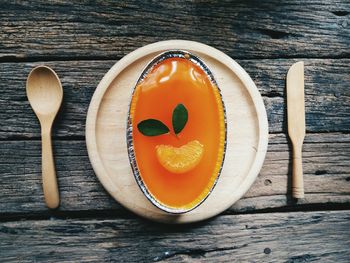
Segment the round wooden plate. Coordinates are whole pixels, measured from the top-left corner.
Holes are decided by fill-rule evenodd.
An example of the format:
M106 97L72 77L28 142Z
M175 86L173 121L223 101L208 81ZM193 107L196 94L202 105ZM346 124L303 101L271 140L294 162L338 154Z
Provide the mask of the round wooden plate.
M172 40L159 42L145 46L134 51L123 58L110 69L100 82L94 94L87 114L86 131L86 140L89 157L96 175L109 193L123 206L141 216L152 220L169 223L185 223L203 220L219 214L231 206L246 193L256 179L264 160L267 148L268 138L268 125L266 111L260 94L251 78L235 61L215 48L197 42L178 40ZM127 117L132 90L145 65L156 55L169 49L177 49L186 50L200 57L209 67L218 83L221 90L226 109L227 119L227 150L221 175L212 193L199 207L187 213L179 215L169 214L153 206L143 194L136 182L132 172L128 157L126 139L126 133Z

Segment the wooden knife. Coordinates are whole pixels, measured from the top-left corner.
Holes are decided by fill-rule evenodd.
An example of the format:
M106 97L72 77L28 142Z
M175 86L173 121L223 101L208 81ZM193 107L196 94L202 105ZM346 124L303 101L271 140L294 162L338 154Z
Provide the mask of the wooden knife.
M287 76L287 106L288 128L288 133L292 144L293 150L292 183L292 194L294 198L303 198L304 196L303 176L302 163L302 147L305 135L305 116L304 93L304 63L301 61L292 65L289 70Z

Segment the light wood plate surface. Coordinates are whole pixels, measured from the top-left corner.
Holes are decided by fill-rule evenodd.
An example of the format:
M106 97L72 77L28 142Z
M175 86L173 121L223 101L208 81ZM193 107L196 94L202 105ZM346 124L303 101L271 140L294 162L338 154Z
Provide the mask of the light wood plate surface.
M219 214L231 206L246 193L256 179L264 160L267 148L268 138L268 125L266 111L260 94L252 80L242 67L232 59L215 48L196 42L180 40L172 40L159 42L139 48L126 56L114 65L101 80L92 98L87 116L86 129L86 140L89 157L96 175L108 192L123 206L141 216L156 221L170 223L185 223L203 220ZM132 172L128 157L126 139L127 116L132 92L137 80L146 64L156 55L169 49L179 49L188 51L200 57L208 66L212 72L221 90L226 109L227 123L227 150L221 175L212 193L199 207L188 213L179 215L169 214L153 206L143 194L136 182Z

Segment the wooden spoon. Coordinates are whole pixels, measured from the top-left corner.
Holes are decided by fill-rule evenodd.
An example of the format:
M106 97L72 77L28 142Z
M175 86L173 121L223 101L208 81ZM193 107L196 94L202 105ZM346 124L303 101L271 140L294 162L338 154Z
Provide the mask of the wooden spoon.
M59 194L53 156L51 140L51 131L53 122L61 105L63 97L63 90L59 79L56 73L50 68L46 66L38 66L31 71L28 77L26 86L27 96L31 106L38 118L41 125L42 147L42 169L43 189L45 201L48 207L52 209L59 207Z

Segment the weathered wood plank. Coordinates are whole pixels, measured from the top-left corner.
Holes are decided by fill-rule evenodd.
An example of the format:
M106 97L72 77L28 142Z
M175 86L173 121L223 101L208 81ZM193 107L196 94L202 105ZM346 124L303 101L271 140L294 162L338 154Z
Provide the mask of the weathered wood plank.
M271 135L268 152L265 163L256 182L246 195L231 208L229 212L240 212L271 208L295 207L307 204L350 204L350 134L308 134L305 141L304 152L304 176L306 197L297 204L291 201L287 192L290 187L287 176L291 174L290 165L290 152L285 135ZM12 213L47 212L43 198L41 183L40 141L3 141L0 145L0 215L6 216ZM94 174L89 162L84 141L60 141L54 141L54 150L56 158L56 165L61 197L61 204L59 211L111 210L125 212L105 191Z
M333 262L348 262L350 255L350 223L349 211L334 211L332 212L285 213L260 214L232 215L221 216L207 222L193 225L171 226L155 224L138 219L78 220L50 220L6 222L0 223L0 261L5 262L158 262L183 262L305 262L310 261Z
M346 84L350 82L350 59L341 59L337 60L327 59L305 59L306 120L307 130L312 132L339 131L350 131L350 90ZM69 137L84 136L86 115L90 100L97 85L109 68L113 65L115 61L78 61L70 62L62 61L60 62L49 62L45 64L53 67L58 73L61 78L65 93L62 108L55 126L54 135L60 137ZM1 92L0 99L0 139L15 138L31 138L40 136L39 124L27 100L25 90L25 82L30 69L40 63L0 63L0 88ZM296 60L281 59L277 60L238 60L252 77L263 96L268 115L270 132L277 132L286 131L285 124L285 78L287 70Z
M68 1L16 1L11 3L7 1L0 1L0 56L3 60L17 58L27 59L48 58L54 59L83 57L88 58L119 58L131 51L146 44L165 39L186 39L200 41L221 49L236 58L317 57L349 57L350 25L349 19L350 3L344 0L330 0L301 2L292 0L286 1L271 0L267 1L253 0L249 1L153 1L105 1L98 3L85 1L81 5Z

